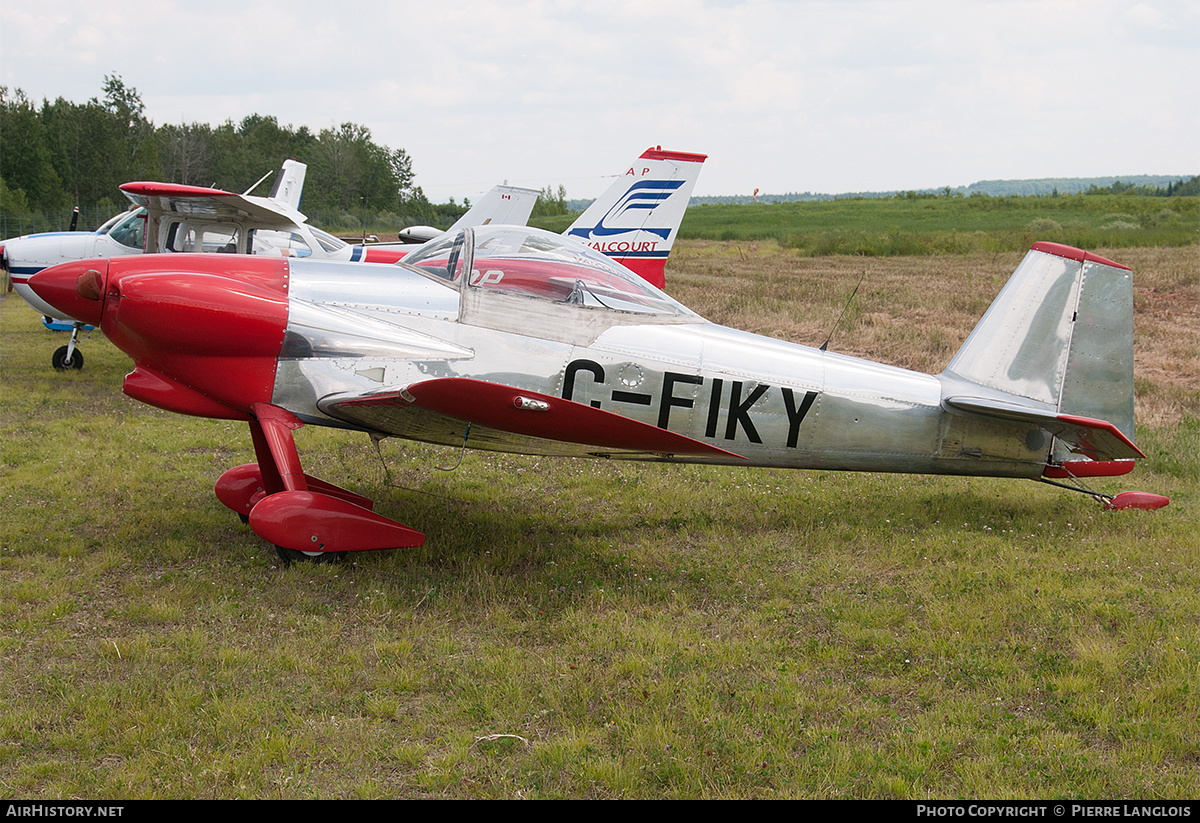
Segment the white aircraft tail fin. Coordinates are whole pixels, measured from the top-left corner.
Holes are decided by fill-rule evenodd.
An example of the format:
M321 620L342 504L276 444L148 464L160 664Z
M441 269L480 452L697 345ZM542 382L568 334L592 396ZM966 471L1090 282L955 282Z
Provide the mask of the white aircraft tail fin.
M269 195L269 199L285 205L298 212L306 173L306 165L293 159L285 159Z
M540 192L534 189L497 185L490 190L461 217L454 224L448 231L455 231L464 227L475 227L491 224L516 225L526 225Z
M667 151L657 147L646 150L629 169L564 232L616 260L660 288L665 285L665 265L706 155Z
M1081 452L1091 459L1123 459L1141 454L1134 448L1133 317L1132 272L1126 267L1073 247L1043 242L1034 245L942 375L948 405L975 413L999 417L1070 422L1083 431L1061 433L1051 426L1044 426L1057 436L1050 462L1062 462ZM1105 428L1115 441L1104 448L1092 448L1101 436ZM1114 445L1123 439L1126 448Z

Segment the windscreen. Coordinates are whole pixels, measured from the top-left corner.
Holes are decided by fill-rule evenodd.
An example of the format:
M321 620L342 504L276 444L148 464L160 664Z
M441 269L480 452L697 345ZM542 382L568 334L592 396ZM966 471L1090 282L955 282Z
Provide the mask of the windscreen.
M604 255L568 238L535 228L511 226L476 227L473 263L468 286L600 308L658 314L689 315L694 314L632 272ZM456 243L461 243L462 232L454 232L431 241L408 254L401 263L430 275L455 282L460 280Z

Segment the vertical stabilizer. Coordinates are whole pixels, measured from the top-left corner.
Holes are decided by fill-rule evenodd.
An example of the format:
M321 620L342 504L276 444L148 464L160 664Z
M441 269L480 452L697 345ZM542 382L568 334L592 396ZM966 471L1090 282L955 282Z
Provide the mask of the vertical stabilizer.
M665 286L665 265L706 155L663 150L659 147L647 149L618 180L580 216L564 234L574 238L618 261L657 287Z
M1059 416L1108 422L1132 441L1134 429L1133 402L1133 289L1130 269L1085 251L1054 243L1036 243L946 369L943 378L957 378L995 392L1035 401ZM1065 460L1068 454L1057 445L1051 460Z
M306 165L293 159L285 160L268 197L272 200L283 204L298 212L306 173Z
M539 190L501 185L497 185L488 192L451 226L450 232L466 227L474 227L492 224L503 225L526 225L536 202L540 194Z

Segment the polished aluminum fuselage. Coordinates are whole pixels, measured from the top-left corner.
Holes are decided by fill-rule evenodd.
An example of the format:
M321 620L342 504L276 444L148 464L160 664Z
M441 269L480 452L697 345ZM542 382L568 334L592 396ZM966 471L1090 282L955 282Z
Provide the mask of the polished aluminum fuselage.
M537 300L460 288L399 266L361 266L348 282L345 267L301 262L290 267L288 334L278 366L272 401L309 423L353 428L456 446L573 455L581 449L545 440L537 449L455 429L404 425L352 425L322 410L326 398L395 389L437 378L472 378L568 399L692 437L741 457L672 457L681 461L778 467L1037 477L1049 456L1050 438L1028 422L976 419L943 408L945 377L927 375L718 326L690 314L666 318L556 305L547 312Z

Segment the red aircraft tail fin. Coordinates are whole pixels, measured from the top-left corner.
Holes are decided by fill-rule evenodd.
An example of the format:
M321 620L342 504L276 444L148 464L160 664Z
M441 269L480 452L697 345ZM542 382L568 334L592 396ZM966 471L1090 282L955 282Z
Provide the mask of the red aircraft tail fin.
M583 213L563 234L577 239L618 261L657 287L664 288L666 262L706 155L662 150L658 147L645 151L612 186Z

